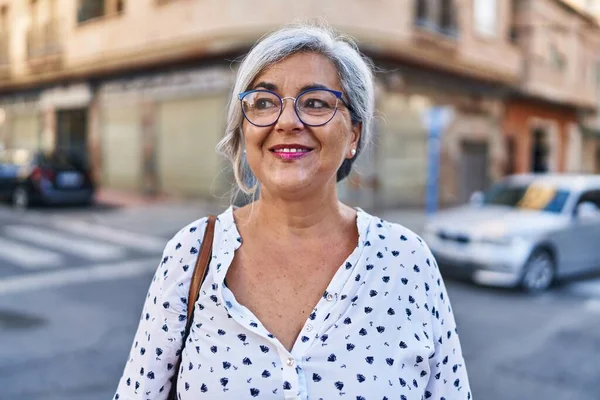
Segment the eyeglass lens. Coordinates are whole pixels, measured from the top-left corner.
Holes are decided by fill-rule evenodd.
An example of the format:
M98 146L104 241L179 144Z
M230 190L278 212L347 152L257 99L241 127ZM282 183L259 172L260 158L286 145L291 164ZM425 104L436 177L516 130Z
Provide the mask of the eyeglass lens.
M332 118L336 111L338 98L334 94L326 90L313 90L301 94L296 100L296 110L300 119L304 124L313 126L325 124ZM241 102L244 113L247 119L252 123L259 126L266 126L273 125L279 117L282 111L282 103L281 98L274 93L269 91L256 91L249 93L243 97Z

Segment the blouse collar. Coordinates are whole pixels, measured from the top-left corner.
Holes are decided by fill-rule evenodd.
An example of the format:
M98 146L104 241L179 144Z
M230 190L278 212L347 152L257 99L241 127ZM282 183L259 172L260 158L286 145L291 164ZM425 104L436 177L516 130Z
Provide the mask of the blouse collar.
M216 272L221 275L219 280L222 281L233 259L234 252L242 245L242 239L237 228L233 214L234 206L229 206L223 213L218 216L219 223L218 225L220 235L214 235L219 242L218 255L228 255L228 260L224 260L220 261ZM354 207L357 212L356 223L359 236L357 246L361 251L368 239L368 235L370 230L370 223L373 217L358 207Z

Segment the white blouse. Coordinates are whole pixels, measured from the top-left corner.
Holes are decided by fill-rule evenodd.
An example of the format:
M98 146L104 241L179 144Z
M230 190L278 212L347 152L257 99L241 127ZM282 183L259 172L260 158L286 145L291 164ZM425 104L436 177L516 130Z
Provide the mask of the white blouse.
M255 397L262 399L371 399L434 400L471 399L470 387L451 308L437 265L428 248L418 236L403 226L383 221L357 208L358 245L339 269L306 322L290 352L267 330L250 310L237 302L234 295L224 284L224 277L241 242L231 207L218 217L210 267L195 307L191 332L183 352L177 390L181 400L206 399L239 399ZM168 242L158 269L150 286L135 339L114 399L118 400L167 399L185 328L188 290L207 220L203 218L185 227Z

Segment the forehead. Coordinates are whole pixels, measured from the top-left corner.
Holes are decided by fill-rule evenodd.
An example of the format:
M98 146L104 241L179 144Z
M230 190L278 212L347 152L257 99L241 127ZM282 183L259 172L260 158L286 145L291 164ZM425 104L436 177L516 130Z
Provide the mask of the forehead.
M253 85L259 82L266 82L274 84L279 90L290 89L295 89L313 84L321 84L333 89L341 90L337 69L327 57L317 53L297 53L287 57L276 63L266 68L254 80Z

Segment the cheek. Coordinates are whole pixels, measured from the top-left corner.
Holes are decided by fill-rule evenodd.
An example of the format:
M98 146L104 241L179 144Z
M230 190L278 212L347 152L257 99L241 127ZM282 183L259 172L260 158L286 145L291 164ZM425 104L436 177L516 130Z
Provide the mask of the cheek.
M326 157L334 159L345 158L349 145L352 139L352 133L344 123L340 123L331 130L327 132L322 136L324 148L326 148Z
M268 135L268 130L261 128L249 124L247 125L243 125L242 128L244 142L248 151L255 151L256 146L262 146Z

